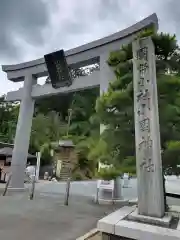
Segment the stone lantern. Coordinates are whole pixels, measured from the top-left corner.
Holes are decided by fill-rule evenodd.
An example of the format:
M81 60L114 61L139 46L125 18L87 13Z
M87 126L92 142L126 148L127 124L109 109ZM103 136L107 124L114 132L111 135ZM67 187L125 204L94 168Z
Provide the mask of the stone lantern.
M65 181L69 177L71 177L71 172L74 168L77 162L77 157L75 151L75 146L72 141L73 140L60 140L54 149L54 155L55 165L56 177L61 180Z

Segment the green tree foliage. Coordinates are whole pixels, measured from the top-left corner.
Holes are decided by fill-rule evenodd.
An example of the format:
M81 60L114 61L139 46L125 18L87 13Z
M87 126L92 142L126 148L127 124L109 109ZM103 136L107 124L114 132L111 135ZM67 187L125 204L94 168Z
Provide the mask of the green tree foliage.
M64 121L65 121L66 118L68 113L68 109L70 106L73 99L73 95L71 92L70 94L64 95L57 95L49 97L47 97L40 99L37 100L35 106L35 116L40 113L45 114L45 115L52 111L59 113L61 116L61 120Z
M51 143L57 141L62 138L66 135L67 129L68 109L71 108L72 110L72 118L70 123L69 136L77 144L87 143L90 137L89 141L92 141L92 136L96 136L99 135L99 124L94 116L96 99L100 89L91 89L74 94L70 94L61 96L56 96L49 98L45 98L37 101L35 107L34 117L33 117L31 133L29 152L34 154L35 152L40 151L42 152L43 164L50 163L52 159L50 153L52 148ZM19 103L4 102L4 95L0 100L0 121L1 125L0 130L0 141L4 142L13 143L14 140L19 109ZM90 166L92 164L89 162ZM76 148L80 149L79 147ZM87 155L86 158L87 161Z
M83 166L82 157L86 163L86 169L88 164L91 172L93 163L88 160L88 151L83 150L89 148L89 142L95 141L96 138L99 137L99 122L95 113L95 109L96 99L99 94L99 88L95 88L90 90L86 90L79 92L61 96L56 96L49 98L45 98L41 100L37 101L36 106L35 116L33 120L31 139L31 150L35 151L45 144L46 147L51 141L59 140L61 138L71 138L77 147L78 154L79 158L79 167ZM54 131L50 129L48 125L52 125L52 121L50 120L49 115L52 110L55 114L62 116L59 119L57 124L53 124ZM68 136L66 136L68 127L67 125L69 117L68 110L71 110L70 125L69 124ZM58 129L59 129L60 133L56 131L58 124L60 125ZM54 132L55 136L53 137L50 135Z
M58 113L51 111L46 115L42 113L37 114L33 119L32 124L31 136L30 143L31 151L41 151L41 148L45 145L43 144L47 145L51 143L59 140L61 136L63 136L65 132L66 125L62 123L61 119Z
M85 137L85 138L78 142L76 146L76 153L78 157L78 162L77 166L75 170L77 171L78 169L83 172L84 172L85 177L90 178L92 178L95 174L97 166L98 160L99 159L90 158L89 155L92 148L94 148L95 145L97 141L97 139L90 137Z
M72 100L72 105L71 103L70 108L72 108L72 115L71 119L70 130L69 131L71 135L84 136L91 136L91 134L96 133L98 128L98 133L99 131L99 124L94 117L95 111L96 98L99 96L99 88L95 88L90 90L85 90L74 94L74 96Z
M122 172L116 168L112 166L113 167L105 168L101 168L97 175L99 175L97 176L104 180L109 180L116 179L116 178L121 176L122 174Z
M180 141L169 141L167 144L165 149L162 154L163 156L163 160L165 172L166 174L171 175L171 174L180 175Z
M5 100L5 96L1 96L3 97L0 97L0 141L3 142L9 143L13 143L15 135L16 125L18 116L19 108L19 104L17 103L6 102Z
M114 162L123 166L135 167L135 143L134 120L133 88L133 76L132 53L132 44L122 47L119 51L111 53L108 62L113 69L115 74L115 81L111 82L107 93L103 94L97 101L96 109L100 120L107 127L102 136L108 147L108 153L111 157L109 162ZM167 157L167 149L170 141L180 141L180 63L180 55L179 48L175 36L161 33L151 36L155 46L157 73L158 94L159 102L160 130L161 132L161 147L164 152L163 157L164 162L166 157L166 162L165 166L170 165L174 165L173 169L176 168L177 163L180 163L179 158L176 157L175 150L168 151L168 160ZM143 36L148 36L153 32L147 31L140 35Z
M32 125L30 143L29 151L32 153L39 152L41 152L42 156L42 161L40 162L44 165L45 164L50 164L52 161L51 150L53 149L52 144L53 142L57 142L64 135L66 130L66 126L64 122L61 119L60 115L54 111L50 111L50 112L45 115L46 114L40 113L36 114L33 118Z

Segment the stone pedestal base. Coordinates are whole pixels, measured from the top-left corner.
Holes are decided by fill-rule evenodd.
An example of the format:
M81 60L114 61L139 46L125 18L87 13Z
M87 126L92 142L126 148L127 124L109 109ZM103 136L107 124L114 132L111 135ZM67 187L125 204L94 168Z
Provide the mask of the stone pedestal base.
M158 226L169 227L170 225L170 221L171 223L172 216L166 214L163 218L158 218L152 217L141 215L138 214L138 210L136 209L135 211L128 215L128 219L133 221L138 222L150 224L153 224Z
M103 240L144 240L148 239L149 240L176 240L180 239L180 220L177 220L177 223L173 229L167 226L169 224L171 217L168 215L161 219L156 219L156 224L156 225L152 225L155 223L155 218L150 218L150 223L145 223L139 221L140 218L137 213L137 210L135 206L132 207L126 206L98 221L97 227L100 232L102 232ZM132 216L137 218L138 217L138 221L134 219L130 220ZM157 224L160 222L161 226ZM144 219L147 222L147 218Z

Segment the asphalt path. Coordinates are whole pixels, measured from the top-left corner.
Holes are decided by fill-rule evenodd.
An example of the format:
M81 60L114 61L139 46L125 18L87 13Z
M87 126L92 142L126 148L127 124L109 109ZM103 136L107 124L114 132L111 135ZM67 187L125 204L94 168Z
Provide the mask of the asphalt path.
M70 195L80 196L84 196L92 198L96 195L97 183L96 181L78 181L74 182L71 182L70 193ZM35 191L38 193L45 195L51 196L60 194L64 194L66 190L66 183L64 182L58 182L40 181L40 182L36 184ZM120 187L121 189L121 193L124 199L133 199L137 198L137 179L131 179L129 182L128 187L124 188L122 187L123 183L123 180ZM170 176L166 177L166 192L168 192L180 194L180 179L179 179L175 176ZM171 199L172 204L175 204L180 205L180 199Z

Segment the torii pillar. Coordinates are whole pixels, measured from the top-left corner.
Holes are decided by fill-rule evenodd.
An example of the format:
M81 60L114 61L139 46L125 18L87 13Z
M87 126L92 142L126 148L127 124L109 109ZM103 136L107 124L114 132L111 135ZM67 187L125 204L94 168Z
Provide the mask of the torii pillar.
M29 146L30 137L32 121L34 110L34 108L35 100L31 98L32 86L36 84L37 80L35 80L37 79L30 74L24 77L24 85L22 97L20 107L17 125L13 151L11 167L12 174L11 185L12 188L24 188L24 181L27 158Z
M10 65L2 66L3 71L7 73L7 78L12 81L16 82L20 81L24 81L24 87L16 91L10 92L7 95L7 101L21 101L20 109L16 131L12 161L12 165L11 169L12 173L11 187L15 189L24 189L24 173L27 160L31 128L34 109L34 104L36 99L48 96L73 92L95 87L100 86L100 93L107 91L109 82L115 78L112 71L107 64L108 57L110 52L119 50L122 45L131 42L136 34L140 32L141 30L153 25L156 27L158 24L158 20L156 14L153 14L130 27L104 38L98 40L67 51L65 52L67 63L74 68L78 68L96 63L100 63L100 71L94 71L90 76L75 78L71 86L57 89L52 88L51 84L45 84L41 86L37 84L37 77L49 76L48 75L47 69L44 58L15 65Z

